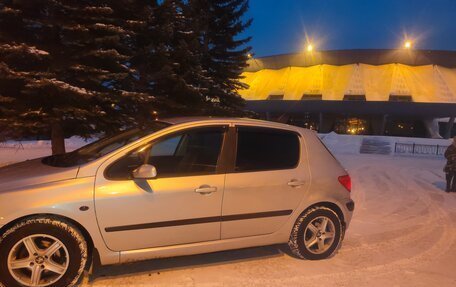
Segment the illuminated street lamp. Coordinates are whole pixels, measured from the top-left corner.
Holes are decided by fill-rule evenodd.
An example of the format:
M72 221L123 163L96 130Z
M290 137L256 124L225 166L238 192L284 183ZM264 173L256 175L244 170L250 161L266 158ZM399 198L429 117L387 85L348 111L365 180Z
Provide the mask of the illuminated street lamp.
M408 40L406 42L405 40L404 47L406 49L411 49L412 47L412 42Z
M307 53L308 52L312 52L314 48L312 44L309 43L306 48Z
M256 57L255 59L252 53L247 53L247 56L248 60L253 60L254 63L259 67L260 67L259 63L257 62Z

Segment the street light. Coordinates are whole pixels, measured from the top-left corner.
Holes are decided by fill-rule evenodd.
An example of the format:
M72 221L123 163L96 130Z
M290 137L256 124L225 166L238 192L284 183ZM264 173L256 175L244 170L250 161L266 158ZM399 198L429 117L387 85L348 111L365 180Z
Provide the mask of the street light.
M411 49L412 47L412 42L408 40L406 40L404 44L404 48L407 49Z
M307 52L312 52L314 48L312 44L309 43L306 48Z
M248 60L253 60L254 63L259 67L261 66L258 64L256 57L255 59L252 53L247 53L247 56Z

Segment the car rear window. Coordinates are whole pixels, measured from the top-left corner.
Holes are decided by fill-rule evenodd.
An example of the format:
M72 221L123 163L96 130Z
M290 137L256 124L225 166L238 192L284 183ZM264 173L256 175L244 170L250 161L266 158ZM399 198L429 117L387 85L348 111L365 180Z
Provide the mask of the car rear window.
M237 150L235 172L260 171L290 169L294 168L298 165L300 154L300 143L298 134L288 131L268 128L246 127L238 127L237 132L238 137L237 144Z

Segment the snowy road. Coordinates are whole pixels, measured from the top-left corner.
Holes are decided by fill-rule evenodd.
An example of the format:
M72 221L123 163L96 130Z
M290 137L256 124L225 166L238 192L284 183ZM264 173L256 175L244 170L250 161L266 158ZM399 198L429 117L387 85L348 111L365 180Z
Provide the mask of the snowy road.
M356 202L356 210L343 246L333 258L322 261L302 261L289 256L285 246L272 246L185 257L156 260L120 266L103 267L90 282L85 281L82 286L270 286L456 286L456 194L443 193L444 181L442 172L443 160L367 155L340 155L340 160L351 173L354 183L353 197Z

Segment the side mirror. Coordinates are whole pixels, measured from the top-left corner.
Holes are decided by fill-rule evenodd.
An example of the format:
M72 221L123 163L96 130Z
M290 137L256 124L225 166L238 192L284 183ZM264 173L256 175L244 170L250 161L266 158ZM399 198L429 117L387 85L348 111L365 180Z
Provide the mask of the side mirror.
M132 177L135 179L152 179L156 177L157 175L157 171L154 165L144 164L140 166L132 172Z

